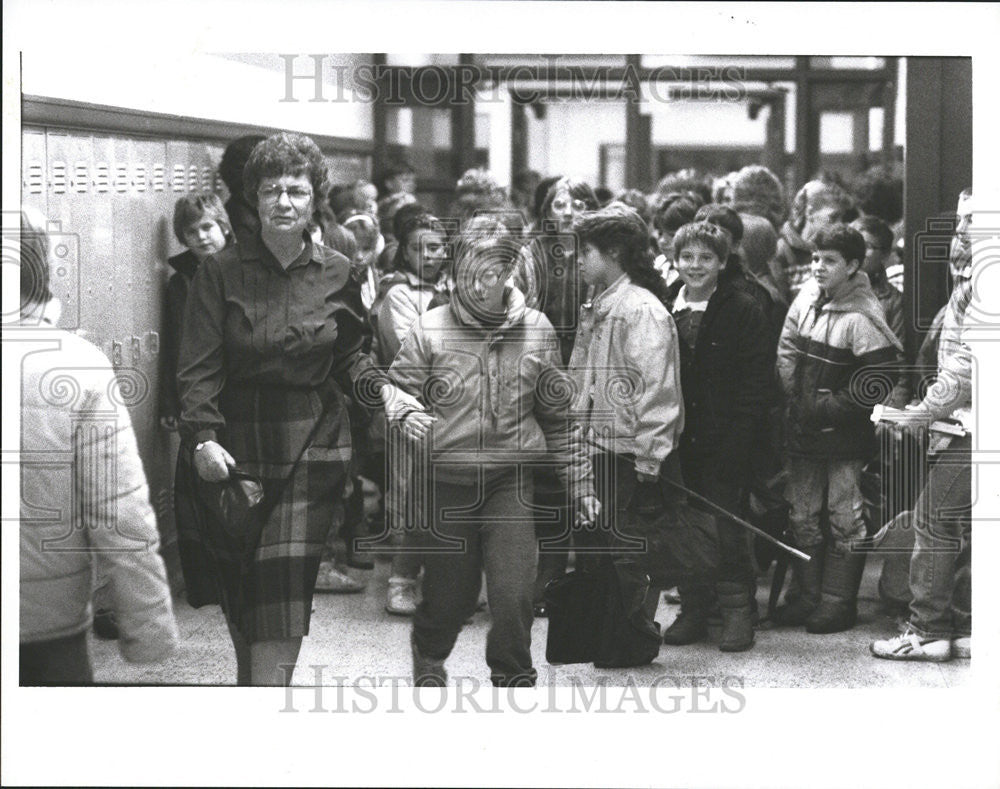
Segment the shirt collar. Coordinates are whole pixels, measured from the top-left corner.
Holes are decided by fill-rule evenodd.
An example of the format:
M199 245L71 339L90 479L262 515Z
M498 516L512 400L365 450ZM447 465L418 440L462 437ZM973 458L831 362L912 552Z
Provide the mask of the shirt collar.
M619 293L624 283L630 282L628 275L623 273L620 277L613 282L603 291L592 300L591 306L598 315L606 315L616 301Z
M246 243L239 245L239 255L241 260L257 260L270 267L284 273L296 268L305 266L311 262L322 263L322 249L320 245L314 244L307 231L303 231L303 238L305 245L302 251L288 267L284 268L264 243L259 233L251 238L246 239Z

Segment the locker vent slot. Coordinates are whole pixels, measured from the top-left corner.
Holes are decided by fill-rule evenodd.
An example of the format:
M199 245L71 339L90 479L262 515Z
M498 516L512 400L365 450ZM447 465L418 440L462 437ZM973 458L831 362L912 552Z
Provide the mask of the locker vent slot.
M128 174L128 166L125 164L117 164L115 168L115 173L114 186L116 192L123 193L127 191L129 183Z
M72 181L73 191L79 193L86 193L89 188L89 168L86 162L81 161L76 163L73 174Z
M24 188L29 194L38 194L42 193L44 186L44 170L42 162L32 162L27 165Z
M65 162L53 162L50 177L50 185L54 193L61 194L66 192L68 178L67 177L67 167Z
M109 191L110 179L110 169L108 164L102 162L95 166L94 184L96 192L103 193Z

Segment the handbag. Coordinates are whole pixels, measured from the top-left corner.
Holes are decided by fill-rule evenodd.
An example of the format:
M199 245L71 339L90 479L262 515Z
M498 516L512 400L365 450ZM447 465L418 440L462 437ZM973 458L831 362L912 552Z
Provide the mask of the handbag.
M592 570L575 571L549 582L544 590L549 617L545 658L550 664L592 663L599 668L619 668L646 665L658 656L660 645L659 627L646 613L643 603L649 587L649 579L634 562L606 557Z
M198 499L210 516L210 526L226 541L246 549L255 547L263 524L258 514L264 499L263 484L258 478L237 467L231 469L229 478L220 482L209 482L202 479L196 474Z

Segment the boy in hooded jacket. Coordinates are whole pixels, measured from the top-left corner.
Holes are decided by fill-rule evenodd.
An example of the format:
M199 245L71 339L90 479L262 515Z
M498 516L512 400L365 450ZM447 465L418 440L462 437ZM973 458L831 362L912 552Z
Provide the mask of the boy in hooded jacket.
M860 233L844 224L837 224L816 233L811 266L814 278L805 283L789 310L778 346L777 367L786 398L786 426L788 482L786 492L791 507L790 520L797 544L812 560L795 567L801 586L801 596L776 611L779 624L804 625L809 633L831 633L850 629L855 625L857 596L866 555L852 549L856 541L865 536L860 479L863 465L877 450L870 416L873 406L888 398L902 356L900 343L884 319L884 312L862 268L866 245ZM819 519L825 506L829 519L829 536L822 532Z

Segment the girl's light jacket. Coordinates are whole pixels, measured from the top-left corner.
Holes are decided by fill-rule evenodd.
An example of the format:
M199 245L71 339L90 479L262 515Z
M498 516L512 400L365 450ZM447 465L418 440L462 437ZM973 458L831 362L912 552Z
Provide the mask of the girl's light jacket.
M652 293L624 275L589 303L582 305L574 350L568 367L575 384L574 413L592 447L621 454L634 454L636 471L652 475L658 474L661 462L678 446L684 425L684 412L680 376L679 344L675 323L665 307Z

